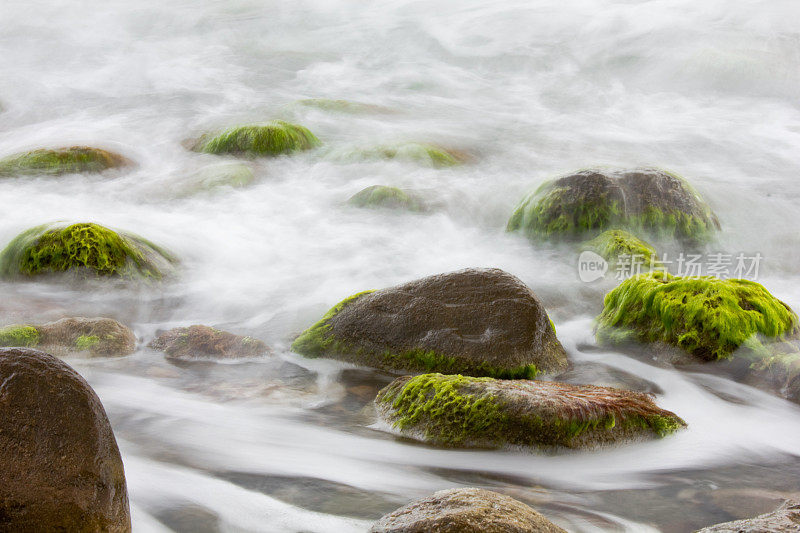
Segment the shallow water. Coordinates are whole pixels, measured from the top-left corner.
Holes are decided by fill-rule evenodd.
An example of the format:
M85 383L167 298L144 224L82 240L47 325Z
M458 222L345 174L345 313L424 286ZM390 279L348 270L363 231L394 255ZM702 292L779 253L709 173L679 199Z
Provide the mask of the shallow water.
M136 232L174 251L182 260L182 278L158 289L85 291L50 283L2 284L1 322L42 321L68 315L108 315L131 325L145 345L158 329L203 322L260 338L275 348L276 357L239 364L171 364L147 348L119 360L70 361L95 388L110 415L124 458L136 531L365 531L371 521L416 497L455 486L484 486L524 500L570 531L679 531L768 511L785 495L800 493L800 407L707 372L677 371L593 347L592 322L611 283L585 284L578 280L574 250L556 246L537 247L502 230L520 196L555 174L594 165L666 167L687 177L712 204L725 230L707 252L763 254L758 281L797 310L799 306L800 200L800 4L793 0L621 1L336 1L274 2L265 0L96 2L4 1L0 23L0 156L40 146L91 144L117 150L139 163L130 173L0 180L0 243L28 227L52 220L89 220ZM367 407L373 395L391 376L325 360L307 361L287 351L291 338L346 295L439 272L481 266L503 268L524 280L544 301L577 370L573 380L615 385L620 372L689 422L689 429L669 439L600 451L543 455L516 452L445 451L398 439L376 427ZM182 195L193 174L224 159L187 152L180 143L208 129L277 117L304 123L327 144L324 150L255 163L256 182L250 187ZM351 161L333 156L354 146L405 140L434 142L469 152L475 160L461 167L435 169L404 161ZM346 208L348 196L377 183L419 189L441 204L432 215L399 214ZM344 114L291 104L301 98L341 98L381 106L374 113Z

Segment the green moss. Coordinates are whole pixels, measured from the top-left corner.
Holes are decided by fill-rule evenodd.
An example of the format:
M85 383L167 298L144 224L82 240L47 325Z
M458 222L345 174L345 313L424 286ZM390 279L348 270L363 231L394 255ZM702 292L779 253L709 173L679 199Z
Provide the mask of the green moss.
M276 156L304 150L308 150L319 145L320 141L305 127L278 120L263 124L248 125L231 128L211 138L202 138L195 147L196 151L213 154L228 154L254 156Z
M651 264L658 265L658 260L655 249L646 242L623 230L610 230L601 234L594 239L584 244L584 248L595 252L608 261L611 265L616 264L621 256L627 256L629 259L634 258L642 264L646 266Z
M81 335L76 339L75 344L76 348L81 351L88 350L100 342L99 336L94 335Z
M392 145L386 145L364 148L355 148L333 151L333 157L345 160L363 160L386 159L407 161L436 168L449 167L461 164L464 158L462 154L433 145L424 143L415 143L411 142Z
M426 438L433 438L438 443L451 446L458 446L478 435L500 432L507 421L507 416L492 395L480 396L460 393L462 386L477 381L485 381L492 378L470 378L459 375L425 374L411 378L400 390L390 390L378 400L391 403L395 418L394 426L401 430L411 428L422 423L426 426Z
M166 251L139 237L121 234L94 223L79 223L64 227L37 226L20 234L0 253L0 273L3 277L28 276L50 273L57 273L79 268L85 268L100 276L138 277L161 279L165 273L161 269L176 261Z
M15 325L0 328L0 346L9 347L33 347L38 346L41 336L36 327L26 325L20 326Z
M13 155L0 160L0 177L6 176L36 174L57 175L68 173L94 173L131 164L126 158L114 153L95 148L76 146L75 147L54 149L41 149Z
M357 207L369 207L400 208L418 212L425 210L425 206L421 199L398 188L379 185L375 185L366 188L357 193L348 200L348 203Z
M386 110L379 106L357 102L339 99L313 98L298 100L295 104L307 107L311 107L331 112L354 114L361 114L379 112L385 112Z
M374 292L374 290L368 290L353 295L343 300L330 309L321 319L302 333L291 345L291 349L296 352L307 357L319 357L324 355L326 351L334 347L336 341L330 331L331 327L329 321L345 307L362 296Z
M798 337L798 316L784 303L774 297L761 285L752 281L737 279L722 280L712 277L676 277L661 271L632 277L605 296L604 310L597 320L597 340L602 343L623 343L631 341L662 342L676 346L701 359L708 360L728 359L735 350L743 347L755 354L766 357L770 352L764 342Z

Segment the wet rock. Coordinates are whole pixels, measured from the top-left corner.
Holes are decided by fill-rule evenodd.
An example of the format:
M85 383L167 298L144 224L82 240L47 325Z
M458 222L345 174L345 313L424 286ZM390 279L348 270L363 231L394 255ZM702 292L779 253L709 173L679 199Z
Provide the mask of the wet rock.
M7 326L0 329L0 346L19 347L35 347L57 356L64 356L76 354L88 354L94 357L104 357L129 355L135 351L136 337L130 329L115 320L107 318L94 318L72 317L41 325L27 325Z
M186 183L178 184L175 188L177 196L184 197L203 192L214 191L225 187L242 188L251 185L255 180L255 175L251 167L246 164L235 162L222 163L204 168L189 177Z
M562 529L528 506L512 498L495 492L475 488L441 490L428 497L417 500L383 517L370 528L370 533L567 533Z
M650 395L632 391L587 385L576 386L563 383L525 380L498 380L491 378L475 378L458 375L426 374L414 377L406 376L397 379L379 393L374 402L380 418L405 436L436 445L455 447L499 448L504 446L590 448L626 441L664 437L686 426L685 422L675 414L657 407Z
M262 124L254 124L234 127L214 135L208 134L200 138L191 149L195 151L217 155L228 154L240 156L261 157L277 156L310 149L319 145L320 141L309 130L302 126L278 120Z
M128 499L123 466L115 438L103 407L95 393L82 377L59 359L38 350L0 347L0 465L0 529L4 531L27 532L59 531L80 532L130 532L131 528Z
M9 243L0 254L0 276L4 278L27 278L42 275L62 274L68 272L80 277L108 277L134 279L160 280L172 272L177 261L169 252L137 235L112 230L94 223L78 223L66 226L48 224L26 230Z
M237 335L210 327L201 325L195 325L188 327L179 327L162 333L148 345L150 348L165 352L168 358L183 359L203 358L222 359L257 357L270 353L269 348L261 341L252 337Z
M300 335L291 346L294 351L308 357L329 357L385 370L434 371L506 378L534 377L541 372L548 373L564 370L568 365L566 353L556 337L553 326L542 304L532 291L517 278L499 269L468 269L428 277L390 288L359 293L337 304L323 318Z
M788 501L772 512L750 519L741 520L719 524L701 529L697 533L795 533L800 530L800 502L794 501Z
M358 192L349 199L348 203L356 207L369 208L383 208L421 212L426 211L428 208L423 198L415 192L381 185L373 185Z
M132 161L118 154L102 149L83 146L74 146L65 148L49 149L41 149L12 155L0 160L0 177L8 177L22 175L32 175L36 174L53 176L70 173L98 173L110 169L114 169L133 165Z
M397 160L410 162L435 168L451 167L466 162L470 159L467 153L460 151L426 143L408 142L396 144L368 147L360 147L345 149L341 149L331 152L332 158L347 161L374 160Z
M617 265L626 261L631 265L640 265L643 271L660 265L655 249L648 243L623 230L609 230L582 245L582 250L589 250L595 252L609 263L609 268L614 269Z
M394 111L389 108L377 105L347 100L338 99L316 98L298 100L292 105L319 109L324 111L351 114L380 114L393 113Z
M615 228L641 232L659 237L670 237L689 242L701 242L710 238L719 227L718 219L696 191L684 180L678 176L658 169L639 169L615 171L593 169L579 172L546 183L520 203L508 222L507 231L520 231L532 239L573 239Z

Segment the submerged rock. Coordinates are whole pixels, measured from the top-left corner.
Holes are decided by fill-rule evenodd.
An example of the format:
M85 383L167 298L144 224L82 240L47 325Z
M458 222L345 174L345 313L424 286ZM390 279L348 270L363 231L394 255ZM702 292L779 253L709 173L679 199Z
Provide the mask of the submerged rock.
M391 113L391 109L382 106L347 100L338 99L316 98L297 100L294 105L320 109L326 111L351 114Z
M359 293L338 303L318 322L302 333L292 345L292 350L307 357L329 357L386 370L433 371L505 378L534 377L541 372L548 373L563 370L568 366L566 352L556 337L552 323L537 296L517 278L499 269L469 269L427 277L391 288Z
M32 228L18 235L0 254L0 275L4 278L20 278L71 271L83 276L103 276L160 280L173 270L176 259L168 252L143 238L129 233L117 232L94 223L78 223L67 226L45 225Z
M800 331L797 315L784 303L773 296L761 285L752 281L740 279L720 279L713 277L680 277L662 272L654 272L629 278L605 296L603 313L597 319L596 337L600 344L623 344L631 342L658 342L679 348L701 360L714 361L730 358L734 351L744 349L757 359L772 355L772 351L766 344L781 340L798 338Z
M150 348L165 352L168 358L183 359L203 358L226 359L256 357L264 355L270 352L269 348L261 341L252 337L237 335L206 326L198 325L187 327L179 327L162 333L148 345Z
M358 207L400 209L417 212L427 211L427 207L425 202L419 195L412 191L404 190L394 187L379 185L374 185L361 190L348 200L348 204Z
M375 401L379 416L405 436L437 445L455 447L499 448L504 446L590 448L627 441L663 437L685 427L685 422L675 414L657 407L650 395L626 390L605 387L525 380L498 380L491 378L476 378L457 375L426 374L413 377L407 376L396 379L379 393Z
M132 165L130 160L118 154L101 149L83 146L74 146L54 149L39 149L9 156L0 160L0 177L8 177L18 175L30 175L34 174L57 175L72 173L98 173L110 169L119 168Z
M402 160L436 168L449 167L460 164L467 159L466 155L458 151L443 148L432 144L411 142L337 151L332 154L337 158L347 160L370 160L375 159Z
M794 501L787 501L774 511L751 519L740 520L719 524L701 529L696 533L795 533L800 530L800 502Z
M0 530L9 531L130 532L131 528L129 506L123 465L114 435L101 402L86 381L65 363L46 353L33 349L0 348L0 465Z
M87 353L94 357L103 357L129 355L135 351L136 338L131 330L117 321L107 318L89 318L78 317L64 319L41 325L17 325L0 328L0 346L15 347L35 347L57 356L63 356L81 353Z
M612 268L625 259L632 264L638 264L644 269L659 265L656 250L648 243L623 230L610 230L583 244L583 249L593 251L605 259Z
M255 175L252 168L245 164L236 162L236 163L231 162L207 167L202 169L193 175L192 174L190 182L184 189L184 194L190 194L194 192L207 191L223 187L227 187L238 188L245 187L253 183L255 179Z
M523 503L510 497L491 491L475 488L441 490L430 496L415 501L383 517L371 527L370 533L567 533L548 520L542 515Z
M192 149L195 151L213 154L227 154L256 157L276 156L310 149L319 145L320 141L309 130L302 126L278 120L262 124L256 124L234 127L215 135L203 135Z
M568 239L581 237L587 233L619 228L692 242L700 242L708 239L719 227L718 219L696 191L684 180L676 175L656 169L636 169L619 171L586 170L548 182L521 202L509 220L507 231L521 231L531 239Z

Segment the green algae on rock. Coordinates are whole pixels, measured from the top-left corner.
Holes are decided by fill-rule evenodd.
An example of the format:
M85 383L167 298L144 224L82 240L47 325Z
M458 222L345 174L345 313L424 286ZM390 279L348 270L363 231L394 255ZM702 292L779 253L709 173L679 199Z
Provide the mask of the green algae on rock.
M87 353L93 357L103 357L128 355L134 352L136 344L136 337L130 329L115 320L107 318L95 318L71 317L40 325L8 326L0 329L0 346L15 347L35 347L56 356L63 357L79 353Z
M636 261L643 267L656 266L660 264L655 250L651 245L626 231L620 230L610 230L583 244L583 249L591 250L605 259L612 267L625 258L631 261Z
M17 278L74 271L86 275L149 279L159 280L172 271L176 262L175 258L163 249L140 237L129 233L117 232L94 223L78 223L66 226L54 225L42 225L25 231L12 240L0 254L0 276L4 278Z
M374 185L361 190L349 199L348 203L356 207L367 208L375 208L404 209L409 211L420 212L426 211L427 207L424 201L419 195L412 191L404 190L399 188L380 185Z
M485 377L477 378L458 375L425 374L398 378L379 392L375 402L380 418L405 436L437 445L452 447L500 448L505 446L589 448L638 439L664 437L686 426L685 422L673 413L656 407L651 396L643 393L614 388L527 380L499 380Z
M682 241L697 243L708 240L719 227L717 217L701 197L685 180L674 174L656 169L641 169L614 171L592 169L583 171L545 183L536 191L523 199L509 219L506 231L520 231L532 239L577 239L589 233L621 228L665 238L672 237Z
M451 167L460 164L465 160L466 156L458 151L443 148L434 144L411 142L397 144L332 151L333 157L345 160L378 160L382 159L406 161L435 168Z
M203 135L193 148L195 151L213 154L228 154L255 157L265 157L274 156L312 149L322 143L305 127L279 120L275 120L264 124L254 124L234 127L215 135Z
M302 99L293 103L296 105L319 109L325 111L352 114L385 113L393 112L389 109L378 105L340 99L312 98L307 99Z
M401 285L380 290L361 292L342 301L294 341L291 350L308 357L329 357L380 369L419 372L434 371L503 378L532 378L539 374L565 370L568 366L566 352L558 340L546 311L534 293L517 278L499 269L469 269L427 277Z
M110 169L125 167L133 164L130 160L118 154L102 149L83 146L68 147L52 149L39 149L27 152L16 154L0 159L0 177L8 177L18 175L31 175L35 174L52 175L58 175L70 173L98 173Z
M222 359L257 357L270 353L269 348L261 341L252 337L237 335L210 327L201 325L195 325L188 327L179 327L162 333L148 345L150 348L165 352L168 358L177 359L209 358Z
M508 496L487 490L475 488L462 488L439 491L429 496L412 502L384 516L372 526L369 533L567 533L551 522L527 505Z
M767 343L797 338L800 333L797 315L784 303L773 296L761 285L752 281L740 279L720 279L713 277L678 277L661 271L636 276L625 281L605 296L603 313L598 317L596 333L598 342L606 344L619 344L633 341L646 342L659 342L680 348L698 359L712 361L730 358L734 351L743 348L758 358L772 355Z

